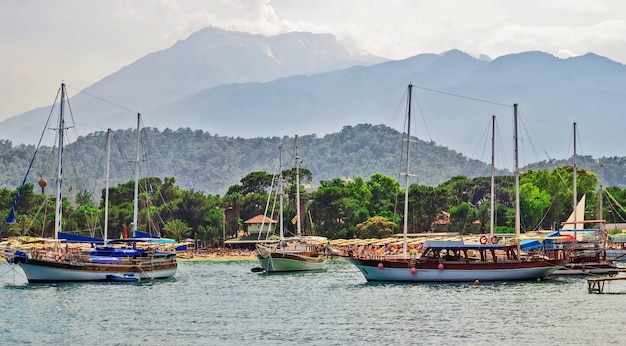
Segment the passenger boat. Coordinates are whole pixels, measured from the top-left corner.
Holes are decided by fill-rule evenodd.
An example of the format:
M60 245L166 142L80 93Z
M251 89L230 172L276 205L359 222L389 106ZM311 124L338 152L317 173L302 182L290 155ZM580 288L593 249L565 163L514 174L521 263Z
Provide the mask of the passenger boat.
M346 259L356 266L368 281L415 282L448 282L487 281L537 280L548 276L558 269L558 266L547 261L542 257L528 256L521 259L519 241L514 244L467 244L462 240L426 241L423 246L423 250L420 257L407 257L407 248L409 188L409 147L411 142L410 128L412 84L409 83L407 100L406 141L405 147L406 171L402 174L406 176L404 206L403 246L401 255L364 257L360 257L350 252ZM519 171L517 167L517 134L515 134L515 149L516 159L515 163L516 199L516 235L519 240L520 219L519 206ZM517 104L514 108L515 124L517 123Z
M423 282L459 282L534 280L548 276L559 268L550 264L541 258L532 258L518 259L516 245L496 244L466 243L463 241L443 240L441 241L426 241L423 246L423 250L421 256L414 258L392 258L388 256L361 258L352 255L346 258L358 268L368 281Z
M58 156L56 186L55 235L43 248L18 249L12 255L6 256L7 262L14 264L22 268L29 283L80 281L106 281L111 279L111 275L127 275L143 279L156 279L172 277L177 271L176 253L172 251L160 251L157 246L142 248L136 246L150 239L122 239L118 241L108 241L107 236L108 193L111 129L107 133L107 169L105 203L104 238L100 240L102 245L85 248L72 246L67 243L63 244L63 240L58 236L62 233L63 219L63 207L62 200L64 132L68 127L64 119L65 104L69 101L65 88L65 84L61 84L59 92L59 99L58 142ZM15 209L24 185L20 189L7 218L0 232L1 234L7 224L15 222ZM137 134L139 139L140 131L139 126L140 118L138 114L138 122ZM135 189L135 211L137 203L137 193ZM27 172L23 182L26 182Z

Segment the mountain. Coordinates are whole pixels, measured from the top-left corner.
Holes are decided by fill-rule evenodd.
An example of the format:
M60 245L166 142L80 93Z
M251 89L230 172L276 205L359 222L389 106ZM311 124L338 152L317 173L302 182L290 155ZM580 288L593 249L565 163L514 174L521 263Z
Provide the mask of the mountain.
M312 74L346 68L354 65L379 63L385 59L371 55L351 53L337 42L334 36L327 34L315 34L303 32L295 32L272 36L255 35L247 33L226 31L215 27L210 27L196 32L169 48L149 54L81 91L71 89L71 81L67 82L73 97L71 101L73 113L79 114L85 127L78 130L80 135L85 135L97 129L133 127L134 113L171 103L183 97L217 85L250 82L266 82L277 78L300 74ZM10 140L15 143L36 143L39 137L32 128L39 128L49 113L49 107L43 107L8 119L0 123L0 138ZM114 114L119 121L102 126L102 120ZM188 126L183 121L172 129Z
M147 113L162 127L178 128L182 126L202 129L222 135L246 137L284 135L304 132L322 135L338 131L345 125L362 123L383 124L399 129L393 122L402 92L410 81L415 85L420 121L417 137L432 140L469 156L468 143L476 143L477 137L487 125L491 115L495 115L508 131L500 136L511 138L513 103L519 103L521 137L540 154L527 161L570 157L571 153L570 129L573 122L578 122L583 153L599 156L619 156L623 154L617 140L626 124L626 117L620 116L626 96L626 69L624 65L593 54L563 60L543 52L528 52L504 56L491 61L479 60L454 49L441 55L423 54L399 61L389 61L369 66L355 66L347 69L305 76L291 76L264 83L225 84L206 89L167 105L152 109ZM503 143L505 152L512 152L512 139ZM111 117L108 122L120 121Z
M592 53L564 60L542 52L527 52L502 56L493 60L483 57L477 59L455 49L441 54L422 54L398 61L383 61L379 58L352 54L329 35L293 33L268 37L207 28L165 50L147 56L96 83L72 100L74 112L86 116L91 127L82 134L104 127L125 128L133 126L135 109L140 109L148 126L164 129L197 129L224 136L248 138L282 136L306 133L321 136L339 131L344 127L363 123L378 124L400 129L397 113L401 104L402 92L411 81L417 101L416 136L473 157L472 147L488 125L491 115L496 115L501 129L503 152L512 152L512 106L519 103L520 137L533 148L522 155L526 163L571 157L571 123L578 122L580 154L599 156L623 156L620 139L626 120L622 113L622 103L626 96L626 66ZM19 143L33 143L38 132L32 131L35 118L43 119L49 110L40 109L9 119L0 124L0 137ZM101 100L131 108L123 110Z

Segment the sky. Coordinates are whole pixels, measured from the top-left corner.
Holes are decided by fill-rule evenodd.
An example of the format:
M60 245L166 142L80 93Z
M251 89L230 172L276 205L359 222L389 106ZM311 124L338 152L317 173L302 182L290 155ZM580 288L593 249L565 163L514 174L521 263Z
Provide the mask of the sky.
M317 0L22 0L0 0L0 121L35 108L52 104L60 82L65 81L78 88L85 88L149 53L165 49L194 32L210 25L229 30L271 35L294 31L334 34L338 39L356 52L365 52L391 59L401 59L424 53L440 53L453 49L458 49L476 57L486 55L493 59L503 55L538 50L563 58L581 55L592 52L626 64L626 1L618 0Z

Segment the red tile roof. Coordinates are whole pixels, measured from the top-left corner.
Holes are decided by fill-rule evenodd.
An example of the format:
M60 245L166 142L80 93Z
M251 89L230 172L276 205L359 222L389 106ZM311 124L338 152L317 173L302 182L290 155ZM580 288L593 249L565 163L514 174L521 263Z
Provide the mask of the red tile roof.
M279 222L277 221L260 214L252 218L245 221L244 223L249 224L263 224L261 223L270 224L275 224Z

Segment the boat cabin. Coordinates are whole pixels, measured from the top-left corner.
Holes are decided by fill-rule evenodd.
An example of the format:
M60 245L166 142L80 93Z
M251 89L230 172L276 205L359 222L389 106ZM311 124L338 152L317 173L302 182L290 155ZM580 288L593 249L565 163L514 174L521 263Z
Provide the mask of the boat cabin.
M419 260L439 261L468 263L473 262L489 262L496 263L500 261L516 261L518 257L515 250L515 247L501 244L467 244L462 241L426 241L424 244L424 251Z

